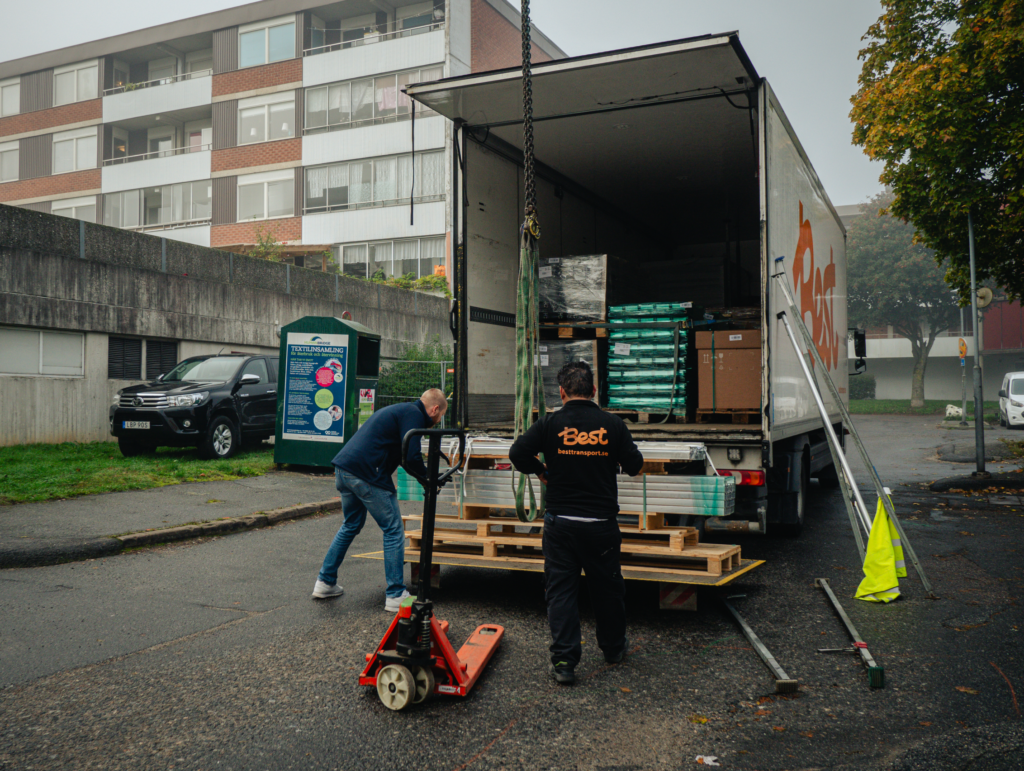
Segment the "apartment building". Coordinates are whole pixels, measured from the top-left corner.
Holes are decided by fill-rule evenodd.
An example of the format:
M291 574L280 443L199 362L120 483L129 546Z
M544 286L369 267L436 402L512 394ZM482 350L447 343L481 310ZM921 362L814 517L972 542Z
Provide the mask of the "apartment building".
M0 64L0 202L239 253L249 251L260 237L272 233L294 265L338 270L357 276L450 274L451 126L445 118L415 108L401 90L408 84L520 64L519 12L505 0L263 0L237 7ZM533 60L545 61L566 55L539 30L533 30Z

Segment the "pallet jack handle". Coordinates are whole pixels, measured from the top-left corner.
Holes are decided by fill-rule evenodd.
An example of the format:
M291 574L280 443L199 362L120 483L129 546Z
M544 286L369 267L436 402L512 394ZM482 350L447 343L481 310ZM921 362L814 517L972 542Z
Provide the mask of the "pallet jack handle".
M437 493L457 470L458 466L453 465L442 475L439 467L442 438L448 436L458 437L459 443L459 458L464 458L466 437L464 429L413 429L404 436L402 443L402 465L406 472L425 487L419 571L419 583L416 594L418 602L427 602L430 585L430 576L432 569L432 555ZM427 476L423 477L408 467L407 462L410 441L415 437L428 437L427 464L426 462Z

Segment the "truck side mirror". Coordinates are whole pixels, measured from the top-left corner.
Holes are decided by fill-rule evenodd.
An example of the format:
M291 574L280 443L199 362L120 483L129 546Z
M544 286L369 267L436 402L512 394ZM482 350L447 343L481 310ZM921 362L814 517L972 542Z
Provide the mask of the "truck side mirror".
M1001 398L1008 398L1006 389L1000 389L998 393L998 397Z
M849 373L850 376L860 375L865 373L867 368L865 360L862 358L857 358L854 363L854 371Z
M866 355L866 330L862 329L853 329L854 355L862 360Z

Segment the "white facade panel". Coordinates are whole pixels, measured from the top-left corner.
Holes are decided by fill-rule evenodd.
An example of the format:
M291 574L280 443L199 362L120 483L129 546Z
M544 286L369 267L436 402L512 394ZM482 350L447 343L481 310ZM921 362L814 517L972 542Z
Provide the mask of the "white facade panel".
M314 214L303 216L303 244L335 244L436 235L444 235L446 231L445 206L443 200L415 205L414 224L410 226L409 206L394 206Z
M179 228L173 228L165 230L152 230L146 231L146 235L156 236L200 246L209 247L211 228L209 225Z
M101 191L107 193L207 179L211 177L211 151L203 151L164 157L159 157L127 163L105 166L102 170Z
M395 72L445 62L445 29L440 29L432 32L399 39L377 42L303 58L303 85L307 87L357 78L382 73Z
M205 76L103 97L103 118L105 124L182 109L212 104L212 77Z
M869 362L876 359L913 358L912 347L909 340L903 337L892 338L869 338L866 342L866 358ZM939 337L935 341L929 355L929 361L941 357L956 357L959 363L959 354L958 337ZM974 343L973 336L964 337L967 346L969 363L973 357ZM852 340L848 345L848 355L851 359L855 358Z
M312 166L328 163L409 153L412 148L410 121L362 127L304 136L302 148L302 166ZM445 118L438 116L416 120L416 152L443 149L445 145Z

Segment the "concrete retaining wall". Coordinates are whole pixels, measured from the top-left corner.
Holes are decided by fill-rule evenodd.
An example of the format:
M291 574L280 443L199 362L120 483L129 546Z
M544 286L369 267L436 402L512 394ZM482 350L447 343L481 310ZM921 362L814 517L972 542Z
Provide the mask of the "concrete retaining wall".
M179 358L223 349L272 352L279 348L278 327L306 315L339 316L348 309L356 320L382 335L382 355L399 356L406 343L427 341L436 336L449 341L447 299L140 234L0 205L0 326L86 332L84 377L0 376L0 444L108 440L107 408L114 393L129 383L107 379L107 339L110 334L178 341Z

